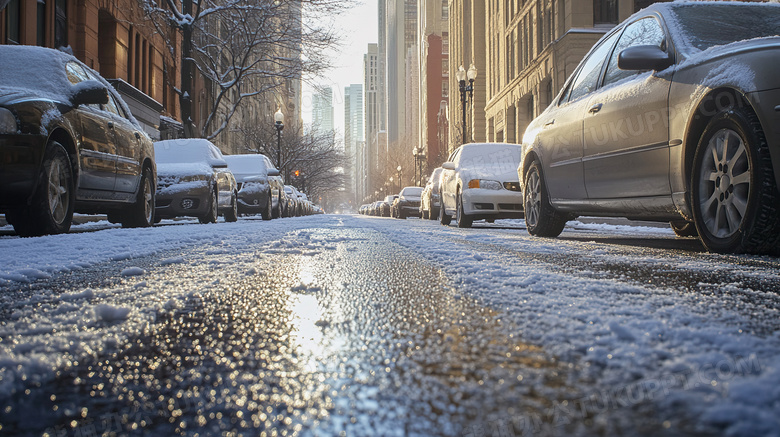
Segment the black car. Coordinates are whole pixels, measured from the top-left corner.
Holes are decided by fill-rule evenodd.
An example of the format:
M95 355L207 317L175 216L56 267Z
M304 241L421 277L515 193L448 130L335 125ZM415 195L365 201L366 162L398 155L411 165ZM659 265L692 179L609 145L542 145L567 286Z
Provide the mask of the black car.
M156 173L153 144L114 89L96 72L66 53L46 48L23 46L0 46L0 210L19 235L31 236L69 232L74 212L90 214L107 214L110 221L121 223L124 227L144 227L153 225Z

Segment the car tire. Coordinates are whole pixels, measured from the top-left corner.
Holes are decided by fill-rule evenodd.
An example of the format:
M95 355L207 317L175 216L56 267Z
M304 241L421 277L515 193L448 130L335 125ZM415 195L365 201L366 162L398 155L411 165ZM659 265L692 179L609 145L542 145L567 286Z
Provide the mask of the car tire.
M267 194L267 199L266 206L262 212L261 213L262 219L265 220L271 220L273 217L272 198L270 190Z
M670 227L678 237L697 237L698 233L695 226L695 223L682 220L678 221L674 221L670 222Z
M155 222L154 214L155 210L155 192L152 171L148 168L144 168L139 186L136 203L129 207L124 215L120 219L123 228L151 227Z
M701 241L709 251L720 253L772 253L778 250L780 243L780 196L774 176L768 145L757 116L748 108L732 108L721 112L711 119L701 137L695 154L691 176L691 200L694 222Z
M236 222L238 219L237 195L238 193L233 193L231 200L231 206L229 210L225 211L224 216L226 222Z
M12 213L12 224L16 233L20 236L25 237L65 233L69 231L72 223L75 199L75 180L73 173L72 165L66 150L61 144L55 141L51 141L46 148L37 187L29 208Z
M467 215L463 211L462 196L459 191L456 196L456 223L459 228L470 228L473 223L473 219Z
M208 201L209 203L207 212L203 215L198 218L199 222L203 224L210 223L214 223L217 221L218 213L218 208L217 189L213 187L210 192Z
M526 227L529 233L534 236L551 238L556 237L562 232L569 217L557 211L551 206L539 161L537 160L532 163L525 175L525 188L523 193Z
M452 217L446 214L445 208L443 204L443 202L441 208L440 206L439 215L439 221L441 225L447 226L451 223Z

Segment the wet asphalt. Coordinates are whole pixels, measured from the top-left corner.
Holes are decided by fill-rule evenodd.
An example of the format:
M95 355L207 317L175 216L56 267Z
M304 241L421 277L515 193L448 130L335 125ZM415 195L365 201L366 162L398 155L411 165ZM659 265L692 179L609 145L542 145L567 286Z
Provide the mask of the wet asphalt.
M648 405L640 404L599 415L581 414L572 422L565 399L571 399L574 384L580 386L578 364L562 362L539 347L523 342L523 333L497 311L459 293L441 269L374 229L314 227L291 232L283 238L240 253L195 247L133 260L133 265L145 267L141 297L133 297L139 286L136 279L116 279L122 263L99 266L54 278L49 283L20 287L17 293L60 292L87 286L126 294L129 302L158 302L145 325L127 330L126 339L71 360L49 381L28 383L26 389L14 394L0 412L0 432L4 435L342 435L346 436L619 435L710 435L706 430L670 430ZM577 269L575 259L560 263L563 269ZM604 266L605 275L619 268ZM197 260L171 262L172 257Z

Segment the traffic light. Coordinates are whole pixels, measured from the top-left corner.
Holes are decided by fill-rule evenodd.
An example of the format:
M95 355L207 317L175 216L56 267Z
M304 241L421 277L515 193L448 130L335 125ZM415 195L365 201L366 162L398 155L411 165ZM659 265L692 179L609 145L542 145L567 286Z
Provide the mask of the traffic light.
M296 170L294 171L294 175L297 179L299 177L301 172L299 171L301 170Z

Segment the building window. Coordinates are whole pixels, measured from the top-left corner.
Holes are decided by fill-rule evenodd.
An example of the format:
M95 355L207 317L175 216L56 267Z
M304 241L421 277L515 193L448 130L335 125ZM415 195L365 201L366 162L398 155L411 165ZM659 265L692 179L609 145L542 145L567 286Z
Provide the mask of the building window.
M594 25L601 24L618 24L618 4L617 0L594 0Z
M444 99L448 99L449 95L449 83L445 82L443 82L442 85L442 98Z
M46 10L46 4L45 0L39 0L37 3L37 12L36 19L37 23L36 36L36 44L39 46L45 46L46 40L45 42L46 30L45 26L46 24L45 16Z
M442 0L442 10L441 8L442 16L442 20L448 20L449 14L448 1L450 0Z
M6 13L6 38L8 43L20 44L20 0L11 0L6 7L5 11Z
M55 7L55 17L54 36L55 40L54 43L55 48L66 47L68 46L68 25L66 0L56 0Z

